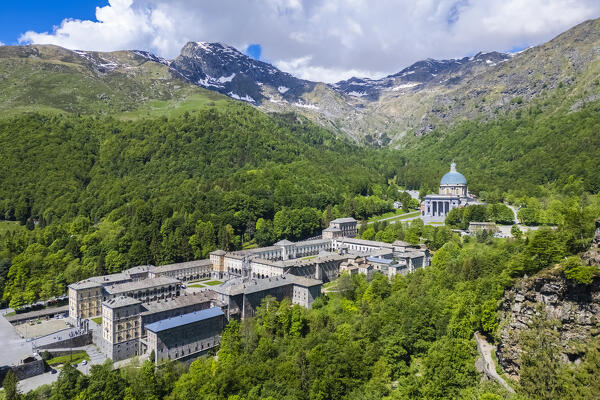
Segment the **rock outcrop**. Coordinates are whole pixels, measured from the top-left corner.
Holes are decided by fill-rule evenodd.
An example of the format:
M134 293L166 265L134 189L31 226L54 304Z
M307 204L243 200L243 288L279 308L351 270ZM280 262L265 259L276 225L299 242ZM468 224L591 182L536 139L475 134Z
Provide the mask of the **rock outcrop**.
M593 265L600 266L600 218L596 222L596 229L592 244L590 248L587 252L583 254L582 259L585 264L589 265Z
M505 295L500 307L501 316L500 333L500 342L497 352L498 361L507 375L518 380L521 360L520 336L523 331L531 327L534 317L543 314L547 318L556 322L555 327L559 334L559 339L562 346L562 356L564 360L577 362L580 356L576 344L587 341L600 333L600 278L595 278L591 284L582 284L569 280L558 274L546 273L547 274L523 279L509 291Z

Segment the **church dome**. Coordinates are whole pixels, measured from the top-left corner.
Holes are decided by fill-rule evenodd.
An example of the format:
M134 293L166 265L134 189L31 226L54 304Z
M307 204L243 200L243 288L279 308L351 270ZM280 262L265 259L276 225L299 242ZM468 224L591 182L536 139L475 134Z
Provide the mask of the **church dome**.
M452 162L450 172L446 173L441 180L440 185L466 185L467 183L466 178L460 173L456 171L456 164Z

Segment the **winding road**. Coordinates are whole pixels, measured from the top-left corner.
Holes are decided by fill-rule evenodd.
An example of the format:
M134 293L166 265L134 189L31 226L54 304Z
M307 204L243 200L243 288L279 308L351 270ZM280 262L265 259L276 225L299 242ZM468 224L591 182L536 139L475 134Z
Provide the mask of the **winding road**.
M496 368L496 364L494 360L491 355L493 350L494 352L496 347L488 343L478 332L474 332L474 336L477 343L477 348L480 354L484 360L484 373L490 378L495 380L504 387L507 391L511 393L515 393L514 389L497 373Z

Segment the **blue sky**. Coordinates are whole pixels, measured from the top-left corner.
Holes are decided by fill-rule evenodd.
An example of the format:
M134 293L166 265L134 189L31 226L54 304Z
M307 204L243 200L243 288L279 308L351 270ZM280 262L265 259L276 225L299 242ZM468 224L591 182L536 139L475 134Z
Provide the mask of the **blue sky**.
M0 42L10 45L28 43L53 44L72 49L106 51L129 49L147 50L167 58L175 58L187 41L223 42L251 56L271 63L283 70L304 79L331 82L356 76L376 78L395 73L417 61L431 57L437 59L460 58L483 51L516 51L545 42L586 19L600 18L600 0L438 0L424 1L404 0L383 1L361 0L212 0L32 0L1 0L0 5Z
M18 39L25 31L32 30L37 32L52 31L53 25L59 25L63 19L68 18L95 20L95 7L100 6L104 6L108 4L108 0L99 1L95 0L79 0L75 1L69 0L49 0L43 1L39 0L27 1L3 0L0 4L0 42L11 45L17 44Z

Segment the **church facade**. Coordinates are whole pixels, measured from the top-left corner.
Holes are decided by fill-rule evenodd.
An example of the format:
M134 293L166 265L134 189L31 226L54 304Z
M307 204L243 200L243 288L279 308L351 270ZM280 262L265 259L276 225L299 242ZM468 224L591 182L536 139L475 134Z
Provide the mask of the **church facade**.
M438 218L445 218L452 209L464 206L475 200L469 196L467 181L465 177L456 170L456 164L452 162L450 171L443 176L440 182L438 194L431 194L426 196L421 206L421 214L423 217Z

